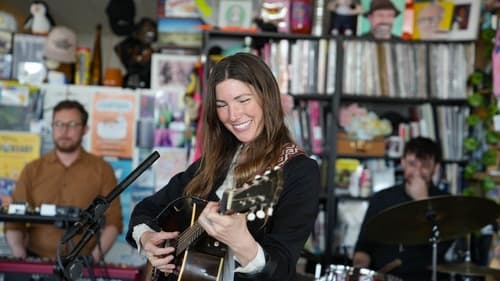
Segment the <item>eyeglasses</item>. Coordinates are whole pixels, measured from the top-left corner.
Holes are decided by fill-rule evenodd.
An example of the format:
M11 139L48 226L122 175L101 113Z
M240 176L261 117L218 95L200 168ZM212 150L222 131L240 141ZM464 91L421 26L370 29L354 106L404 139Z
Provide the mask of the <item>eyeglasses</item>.
M82 125L83 124L75 121L64 122L62 121L54 121L52 124L53 127L57 129L64 129L62 128L74 129Z
M441 22L441 18L437 16L427 16L425 17L419 17L417 20L418 23L422 24L437 25Z

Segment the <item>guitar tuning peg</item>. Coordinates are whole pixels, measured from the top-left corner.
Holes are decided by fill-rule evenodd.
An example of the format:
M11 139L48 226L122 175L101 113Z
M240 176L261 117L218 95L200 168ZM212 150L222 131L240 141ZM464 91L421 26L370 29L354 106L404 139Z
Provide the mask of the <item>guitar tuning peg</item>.
M276 165L274 168L275 171L280 169L280 166Z
M266 214L263 209L260 209L256 214L257 218L261 219L265 218Z
M267 216L272 216L273 214L273 207L271 206L272 207L268 207L267 212Z
M264 173L264 175L268 175L272 172L270 170L266 170Z
M247 220L250 221L254 221L256 217L255 213L251 212L250 211L247 215Z
M254 179L257 180L259 180L263 177L260 175L256 175Z

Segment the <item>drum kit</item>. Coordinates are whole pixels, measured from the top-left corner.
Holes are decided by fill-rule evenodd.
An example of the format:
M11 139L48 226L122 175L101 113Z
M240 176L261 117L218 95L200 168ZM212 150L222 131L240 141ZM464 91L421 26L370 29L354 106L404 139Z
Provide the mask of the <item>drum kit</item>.
M322 277L315 279L321 281L404 281L399 278L392 275L387 274L383 274L375 271L364 268L359 268L341 265L331 265L327 270L327 274Z
M454 264L443 264L437 265L437 242L455 239L480 229L489 224L495 224L500 217L500 205L493 201L485 198L466 196L439 196L421 200L413 201L396 205L383 211L366 223L366 235L378 243L391 244L420 245L428 243L432 243L432 264L429 268L432 272L432 281L437 281L437 272L463 276L465 281L470 277L478 276L482 277L486 276L500 280L500 269L491 268L473 264L470 260L470 248L466 253L465 262ZM357 268L340 265L331 265L321 278L316 271L316 280L323 281L380 281L384 280L395 281L403 280L391 275L379 273L365 268ZM394 231L385 231L389 229L394 229L394 225L398 225L398 229Z

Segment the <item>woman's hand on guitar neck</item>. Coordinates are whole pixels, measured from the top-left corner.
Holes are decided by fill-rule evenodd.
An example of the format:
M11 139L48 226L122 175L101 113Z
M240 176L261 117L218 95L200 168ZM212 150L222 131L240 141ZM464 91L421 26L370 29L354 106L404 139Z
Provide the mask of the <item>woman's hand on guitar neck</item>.
M163 231L159 232L147 231L142 234L140 241L143 248L143 253L148 259L152 266L163 272L171 273L175 270L175 266L172 262L174 258L175 247L164 247L166 240L173 239L177 238L179 232L165 232Z
M230 247L233 251L238 261L243 267L245 266L256 257L258 249L258 244L248 230L246 222L246 216L238 213L227 215L220 214L219 205L217 202L209 202L200 215L197 222L204 228L207 234Z

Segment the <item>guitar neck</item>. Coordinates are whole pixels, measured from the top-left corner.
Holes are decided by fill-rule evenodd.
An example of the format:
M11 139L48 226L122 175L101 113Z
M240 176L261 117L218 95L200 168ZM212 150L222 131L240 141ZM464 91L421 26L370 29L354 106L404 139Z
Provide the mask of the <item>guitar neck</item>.
M279 167L267 172L262 176L257 178L249 185L235 189L230 189L225 191L220 202L220 210L221 214L230 214L236 212L241 212L250 211L251 215L256 210L258 218L263 219L266 215L262 208L267 208L267 214L271 216L273 205L277 202L283 187L283 172ZM196 219L197 215L196 204L193 204L191 220L192 225L182 232L175 243L176 257L185 252L191 244L197 240L205 231ZM258 208L261 210L257 211Z
M204 230L198 222L196 221L189 227L184 231L182 232L176 242L175 249L176 247L176 256L178 256L183 253L186 249L204 233Z

